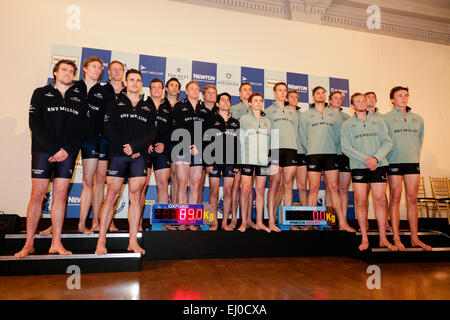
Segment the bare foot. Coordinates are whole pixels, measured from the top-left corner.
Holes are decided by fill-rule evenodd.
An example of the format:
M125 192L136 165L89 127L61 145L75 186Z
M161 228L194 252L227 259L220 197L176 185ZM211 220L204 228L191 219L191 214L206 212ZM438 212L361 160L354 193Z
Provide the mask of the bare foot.
M111 224L109 228L110 233L111 232L116 232L120 230L113 224ZM143 230L138 230L141 231Z
M432 247L428 245L427 245L421 241L417 238L418 239L412 239L411 237L411 243L412 247L420 247L426 250L427 251L431 251L432 249Z
M301 230L296 226L290 226L290 230L295 231Z
M97 255L106 255L108 252L105 246L106 245L98 244L97 245L95 253Z
M250 228L257 230L256 225L252 220L249 220L247 223Z
M99 225L98 224L94 224L91 228L91 231L94 232L99 232Z
M178 230L182 231L187 230L187 226L185 225L180 225L178 229Z
M362 251L367 250L369 246L369 244L368 240L363 240L359 246L359 250Z
M393 251L397 251L398 249L397 247L393 245L386 239L384 240L380 240L379 245L381 247L386 247L390 250Z
M257 223L256 228L256 230L263 230L269 233L271 232L271 229L270 229L262 223L261 224Z
M192 231L197 231L198 230L198 226L196 225L192 225L192 224L188 226L189 230Z
M269 228L270 230L276 232L281 232L281 229L276 226L277 225L271 224L270 223Z
M234 229L235 228L230 225L222 224L221 229L227 231L233 231Z
M213 224L215 225L210 226L209 231L217 231L218 229L218 224Z
M95 233L92 230L88 229L83 225L84 226L78 225L78 232L81 233L85 234L87 235Z
M342 225L339 226L339 230L342 231L352 232L356 232L356 230L351 227L347 224L343 224L345 225L340 226Z
M16 259L20 259L24 257L34 253L35 251L34 247L33 246L29 246L25 245L22 249L22 250L14 254L14 255Z
M141 223L138 228L138 232L143 232L143 227Z
M392 232L392 228L390 224L388 222L386 225L386 232Z
M145 255L145 250L140 247L137 243L132 243L132 244L130 243L127 249L127 250L131 252L131 251L135 253L142 253L140 254Z
M314 229L313 226L304 226L299 229L302 231L309 231Z
M50 227L40 232L39 231L39 236L47 236L52 234L52 226L50 226Z
M406 250L400 239L396 240L394 238L394 244L396 248L400 251L404 251Z
M70 255L73 253L67 250L60 244L61 245L52 245L47 253L52 254L66 255Z
M163 229L166 230L173 231L177 230L177 228L171 225L163 225Z
M241 225L238 229L238 231L243 232L245 232L247 229L247 225L241 224Z
M230 229L231 227L233 231L236 227L237 225L237 219L232 219L232 220L229 226L230 226Z

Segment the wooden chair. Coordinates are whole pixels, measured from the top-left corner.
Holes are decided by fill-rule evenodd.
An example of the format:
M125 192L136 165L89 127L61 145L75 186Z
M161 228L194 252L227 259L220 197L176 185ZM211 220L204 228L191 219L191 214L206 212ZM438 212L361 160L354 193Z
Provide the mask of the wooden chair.
M449 218L450 205L450 201L449 184L448 178L442 178L430 177L430 183L432 191L433 196L437 201L437 206L439 217L443 212L444 216L447 214L447 218Z
M417 204L419 208L419 213L422 218L423 214L423 210L425 207L426 215L429 219L430 216L430 211L432 212L432 216L436 215L433 213L439 213L438 210L438 201L434 198L427 197L424 180L423 176L421 176L420 179L419 187L418 192Z

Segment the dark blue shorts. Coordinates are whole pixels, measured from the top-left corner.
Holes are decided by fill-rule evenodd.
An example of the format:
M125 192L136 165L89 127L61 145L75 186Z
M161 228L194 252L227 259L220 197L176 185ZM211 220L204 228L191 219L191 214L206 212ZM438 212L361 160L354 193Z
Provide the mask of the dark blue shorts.
M32 178L51 179L53 173L53 178L60 178L71 179L72 177L75 164L76 157L72 154L68 156L66 160L62 162L49 162L48 159L51 155L48 153L42 153L38 154L32 154L32 163L31 174Z
M133 159L129 156L112 156L108 164L107 176L126 178L141 177L147 177L147 163L141 155L137 158Z
M80 147L81 151L82 159L97 159L99 158L99 154L98 141L86 141L82 143Z
M175 159L172 159L172 163L175 163L182 162L190 164L191 167L196 166L203 166L204 164L201 157L202 156L196 155L195 156L188 152L183 153L183 150L181 150L179 154L175 155Z
M270 160L270 165L273 165L283 167L296 166L298 165L297 158L297 154L295 149L290 149L283 148L279 149L276 149L270 150L269 154Z
M376 170L372 171L368 169L353 169L351 170L352 178L352 182L355 183L386 183L386 176L388 167L386 166L382 166L384 167L378 167Z
M306 156L307 164L307 171L317 172L328 171L339 170L339 162L337 154L316 154L312 155L308 155Z
M157 170L170 168L169 156L165 153L161 153L153 152L150 154L145 155L145 158L147 165L148 168L153 168L154 171L158 171Z
M98 153L99 157L98 157L100 161L108 161L109 159L109 144L108 140L104 137L100 137L99 141L98 142Z
M264 166L252 165L242 164L241 167L241 175L249 176L253 176L253 173L255 173L255 176L268 176L269 174L269 168L268 166Z
M95 141L86 141L82 143L80 147L82 156L82 159L98 159L103 161L107 161L109 159L108 155L109 147L109 143L106 138L102 137L99 137L99 139Z
M216 177L214 178L227 177L234 178L235 175L234 170L235 165L219 165L215 164L217 165L213 165L213 172L211 173L209 173L209 177Z
M418 163L404 163L402 164L389 164L387 174L390 175L401 175L416 174L420 174L420 164Z
M346 155L342 154L340 155L338 155L339 167L339 171L342 172L351 172L349 161L349 159Z
M307 166L306 155L304 154L297 154L297 166Z

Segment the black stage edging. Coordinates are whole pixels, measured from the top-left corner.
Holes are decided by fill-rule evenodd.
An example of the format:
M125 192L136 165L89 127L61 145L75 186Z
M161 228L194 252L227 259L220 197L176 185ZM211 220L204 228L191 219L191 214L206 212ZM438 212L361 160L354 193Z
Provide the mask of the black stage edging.
M80 273L98 273L121 272L137 272L141 270L142 259L140 255L127 253L113 253L103 257L97 257L91 254L79 254L65 257L56 255L51 255L51 260L47 259L48 255L35 255L29 256L33 259L26 259L16 260L12 257L8 260L2 260L0 256L0 276L28 275L69 274L73 272L69 267L74 267L79 268ZM114 257L114 255L124 255L120 258Z
M293 231L271 232L249 230L244 233L237 231L217 231L213 232L205 231L150 231L144 232L144 248L147 254L142 258L146 260L175 259L233 258L291 257L304 256L340 256L348 254L354 239L354 235L340 231Z

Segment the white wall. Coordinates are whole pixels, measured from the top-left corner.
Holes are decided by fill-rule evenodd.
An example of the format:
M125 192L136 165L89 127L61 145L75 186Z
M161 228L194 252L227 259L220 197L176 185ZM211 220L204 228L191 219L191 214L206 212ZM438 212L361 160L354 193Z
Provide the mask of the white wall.
M4 45L0 51L3 75L1 79L2 103L0 110L0 136L2 155L0 159L0 210L25 216L31 184L30 173L30 135L28 127L28 106L33 89L45 84L48 72L51 44L56 43L205 61L344 78L350 79L350 91L376 91L382 113L390 110L388 94L391 87L404 84L410 88L410 106L425 118L425 140L422 152L421 167L424 176L450 176L450 134L448 129L450 92L450 51L448 46L433 44L316 25L269 18L161 0L143 1L134 0L122 1L86 1L42 0L38 1L10 1L1 3L0 35ZM67 7L74 4L81 8L81 30L70 30L66 27Z

